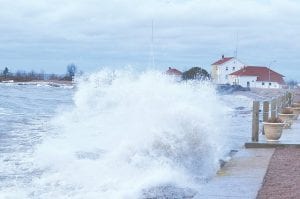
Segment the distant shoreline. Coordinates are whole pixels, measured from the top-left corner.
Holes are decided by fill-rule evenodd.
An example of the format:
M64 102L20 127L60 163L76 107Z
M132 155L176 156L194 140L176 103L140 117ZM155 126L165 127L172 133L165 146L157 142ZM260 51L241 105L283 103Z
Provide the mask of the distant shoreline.
M4 81L0 81L1 84L8 84L25 85L38 85L40 84L47 85L55 87L66 86L73 86L76 84L72 81L62 80L38 80L22 81L6 80Z

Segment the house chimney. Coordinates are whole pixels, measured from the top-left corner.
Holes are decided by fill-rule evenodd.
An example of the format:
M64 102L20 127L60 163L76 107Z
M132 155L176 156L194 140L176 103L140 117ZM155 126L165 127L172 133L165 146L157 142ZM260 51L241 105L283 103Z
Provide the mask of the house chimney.
M224 53L222 56L222 59L224 59Z

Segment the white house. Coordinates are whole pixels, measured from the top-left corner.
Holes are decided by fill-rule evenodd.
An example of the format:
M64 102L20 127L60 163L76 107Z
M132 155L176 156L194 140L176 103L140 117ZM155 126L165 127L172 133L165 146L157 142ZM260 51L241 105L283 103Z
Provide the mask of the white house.
M261 66L246 66L241 69L237 71L230 74L229 75L229 80L230 84L235 85L240 85L244 87L266 88L282 88L282 87L285 83L283 78L284 76L274 71L267 67Z
M212 71L211 76L214 83L219 84L226 84L230 83L229 78L229 74L239 70L245 66L246 65L239 60L234 57L225 57L223 54L221 58L221 59L215 62L211 65L212 67Z

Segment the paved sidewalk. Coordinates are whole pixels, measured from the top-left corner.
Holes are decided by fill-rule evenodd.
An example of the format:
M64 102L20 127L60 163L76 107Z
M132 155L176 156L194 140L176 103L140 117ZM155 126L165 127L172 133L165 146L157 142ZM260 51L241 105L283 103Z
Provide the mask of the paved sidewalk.
M264 181L264 183L258 194L258 199L300 199L300 148L277 148L274 153L271 159Z
M264 177L268 167L268 165L274 151L274 149L243 149L233 156L232 160L225 164L225 165L218 173L218 175L205 185L204 185L195 198L200 199L226 199L230 198L243 199L252 199L256 198L258 191L262 185Z

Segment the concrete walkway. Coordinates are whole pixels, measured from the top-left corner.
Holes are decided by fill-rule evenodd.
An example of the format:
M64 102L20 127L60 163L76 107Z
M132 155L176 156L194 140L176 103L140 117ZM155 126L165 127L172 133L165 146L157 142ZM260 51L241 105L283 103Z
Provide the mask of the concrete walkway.
M267 170L270 159L275 149L243 149L233 156L232 160L229 161L218 173L218 175L205 185L203 187L195 197L195 198L216 199L235 198L252 199L256 198L257 193L262 185L265 174Z

